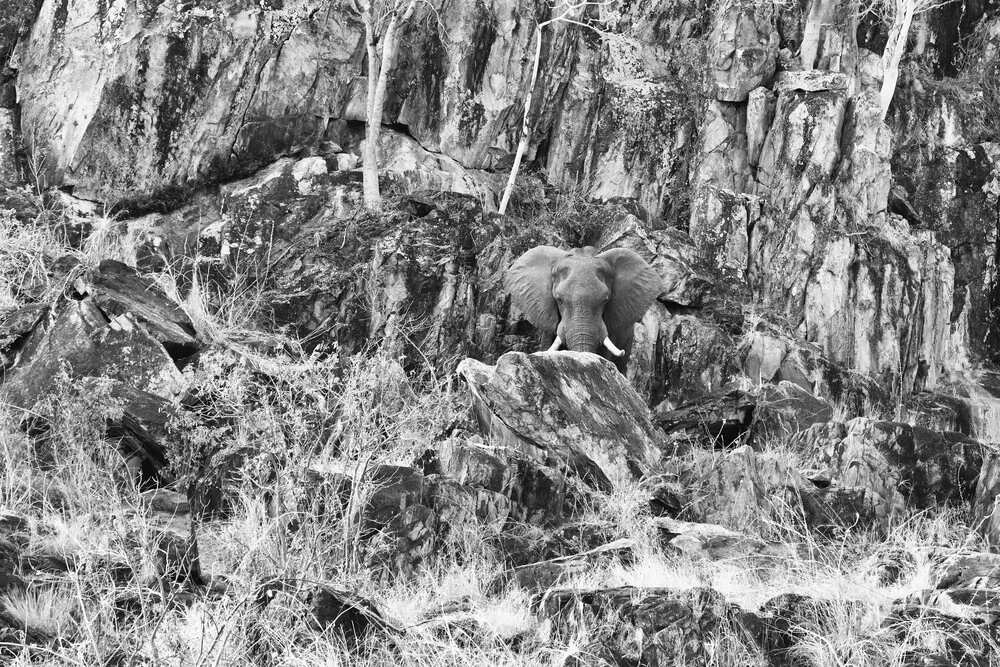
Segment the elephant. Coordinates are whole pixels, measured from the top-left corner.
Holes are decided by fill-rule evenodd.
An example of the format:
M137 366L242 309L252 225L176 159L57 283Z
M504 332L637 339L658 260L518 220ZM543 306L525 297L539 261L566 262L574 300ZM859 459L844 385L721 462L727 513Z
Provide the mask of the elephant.
M636 252L626 249L612 249L599 253L591 246L566 251L552 246L542 245L525 252L510 268L504 281L514 303L537 328L556 335L548 351L557 351L565 345L568 350L593 352L608 358L623 372L627 360L626 352L631 347L633 326L644 314L663 289L660 277Z

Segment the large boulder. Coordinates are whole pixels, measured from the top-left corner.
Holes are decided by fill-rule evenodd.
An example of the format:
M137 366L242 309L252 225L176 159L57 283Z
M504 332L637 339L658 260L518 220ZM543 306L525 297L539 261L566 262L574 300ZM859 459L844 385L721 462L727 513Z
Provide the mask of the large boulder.
M467 381L473 394L475 411L482 430L496 440L566 466L591 485L603 489L611 489L613 480L642 477L658 460L657 436L644 402L612 364L594 354L574 352L548 352L529 354L512 352L501 356L494 368L468 358L459 365L459 372Z
M126 313L110 320L94 302L89 300L66 302L55 316L35 329L22 348L20 361L8 372L0 389L0 394L6 402L23 409L30 409L55 391L63 374L68 372L69 377L91 376L115 379L145 392L170 400L175 399L182 393L185 383L179 370L162 345Z
M614 664L640 664L658 667L680 664L687 665L707 665L710 653L709 644L722 629L720 625L732 623L736 626L755 627L754 618L713 589L705 588L677 589L659 588L620 587L603 589L556 588L547 592L542 601L538 616L543 620L542 631L545 638L568 640L583 627L593 630L594 643L613 656L617 654ZM612 617L630 630L616 633L610 629L616 625L609 622ZM745 635L744 640L754 642L752 635ZM602 664L606 663L578 662L577 664Z
M898 422L889 422L860 417L843 424L827 424L815 425L793 437L790 444L808 457L810 465L823 471L838 486L864 488L878 499L879 515L883 517L901 513L905 507L927 508L942 503L968 501L972 499L983 462L984 447L980 443L960 435L940 434L925 428Z
M699 456L675 458L665 464L665 472L645 482L654 512L660 515L705 524L717 524L732 530L745 530L748 524L757 521L770 522L786 520L789 514L804 518L808 526L821 532L836 533L854 527L869 527L884 522L885 516L876 514L878 496L869 490L832 484L828 478L819 485L775 454L757 454L747 445L705 460Z

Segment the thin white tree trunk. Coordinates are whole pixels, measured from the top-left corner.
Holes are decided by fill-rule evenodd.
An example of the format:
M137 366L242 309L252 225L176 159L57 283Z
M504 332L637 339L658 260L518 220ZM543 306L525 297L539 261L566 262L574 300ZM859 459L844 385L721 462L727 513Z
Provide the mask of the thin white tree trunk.
M371 6L370 2L361 13L365 25L368 60L368 80L366 104L366 139L362 157L363 189L364 204L366 208L373 212L381 209L381 198L378 180L377 153L377 143L379 127L373 123L376 95L377 81L379 77L379 66Z
M525 100L521 136L515 155L514 161L511 170L498 210L499 215L504 215L511 195L522 158L527 149L529 140L529 119L534 89L536 84L539 67L540 55L542 40L542 29L550 22L544 22L536 25L536 40L534 60L531 78Z
M366 143L363 153L363 189L365 207L371 211L381 211L382 202L378 181L378 154L377 145L382 121L388 77L393 65L398 49L398 28L401 23L406 23L414 13L418 0L409 0L401 14L399 6L392 9L385 34L382 39L381 58L379 62L375 41L374 18L371 14L371 3L363 17L365 23L369 62L367 106Z
M804 70L810 70L814 69L818 55L822 26L829 23L832 19L832 13L835 3L830 0L812 0L806 22L803 31L800 53L801 64Z
M884 120L895 91L899 75L899 65L905 51L908 35L916 9L916 0L896 0L896 7L882 59L883 65L883 81L880 93L880 103L881 119Z

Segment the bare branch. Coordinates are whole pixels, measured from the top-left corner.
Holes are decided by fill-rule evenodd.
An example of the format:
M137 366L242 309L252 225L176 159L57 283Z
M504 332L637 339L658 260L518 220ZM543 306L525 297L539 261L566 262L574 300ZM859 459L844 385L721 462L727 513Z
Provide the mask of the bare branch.
M530 116L534 90L537 82L542 42L542 32L545 27L556 22L562 22L569 23L593 30L599 34L605 34L596 27L568 17L577 10L591 6L605 6L611 4L611 0L600 2L583 1L571 5L568 0L562 0L558 5L553 5L553 10L562 7L569 7L558 16L536 24L536 44L531 77L525 97L521 135L516 151L513 164L502 196L498 211L499 215L504 215L510 199L523 156L527 150L530 139Z

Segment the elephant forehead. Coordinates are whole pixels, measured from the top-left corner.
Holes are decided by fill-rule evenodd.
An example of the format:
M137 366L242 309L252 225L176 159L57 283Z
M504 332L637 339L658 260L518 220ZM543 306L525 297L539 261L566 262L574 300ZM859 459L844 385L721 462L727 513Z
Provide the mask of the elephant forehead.
M554 285L554 292L557 297L567 298L571 300L579 299L602 298L606 297L610 291L606 278L598 273L593 266L570 268L559 274Z
M607 262L591 254L582 252L591 248L573 250L554 266L554 272L558 274L568 274L589 275L606 279L610 274L610 267Z

